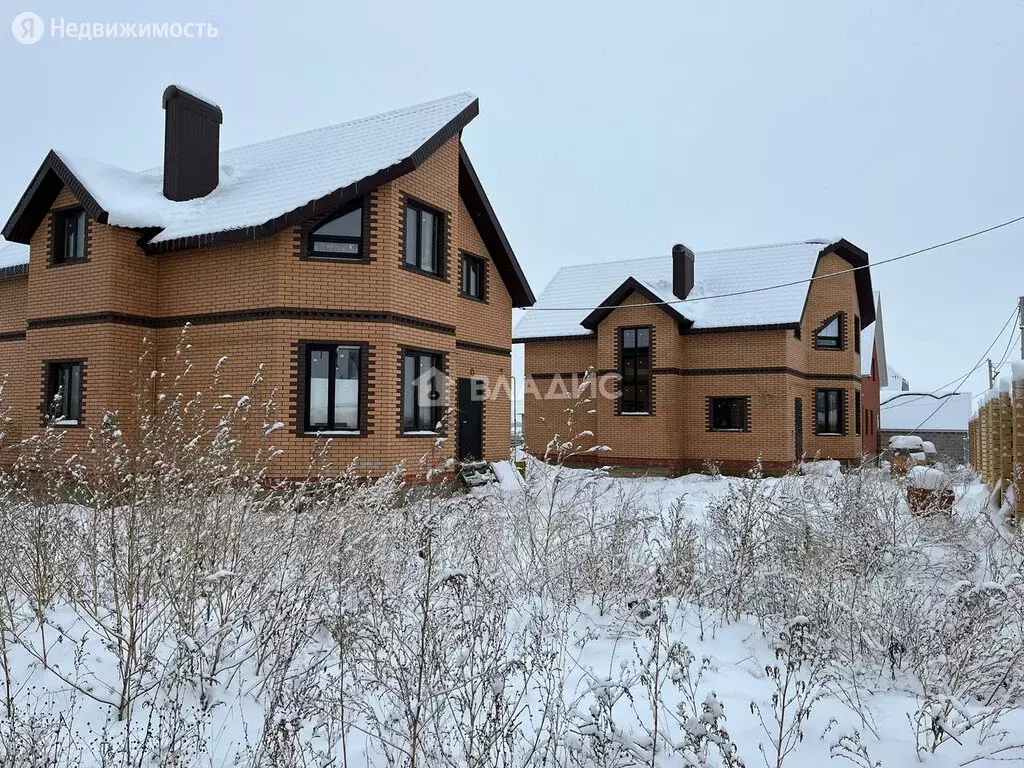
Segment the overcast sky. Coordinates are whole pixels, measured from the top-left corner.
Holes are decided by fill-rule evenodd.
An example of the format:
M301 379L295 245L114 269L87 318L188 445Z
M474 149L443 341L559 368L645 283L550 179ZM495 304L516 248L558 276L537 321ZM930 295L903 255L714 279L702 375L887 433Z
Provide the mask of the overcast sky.
M220 30L215 40L43 40L24 46L4 31L0 45L2 92L0 206L7 216L51 146L130 168L147 168L162 162L162 88L178 82L216 99L224 110L221 145L227 148L469 90L480 98L481 114L467 129L463 139L529 280L538 295L560 265L666 254L676 241L696 250L841 235L881 260L1024 214L1024 43L1024 2L1017 0L857 2L709 2L617 3L519 0L500 11L491 3L302 2L26 2L10 8L73 22L210 22ZM889 360L919 391L935 388L971 368L1024 293L1023 224L958 245L872 270L873 286L882 292ZM981 368L964 386L978 393L986 386ZM991 354L998 360L1010 339L1006 333Z

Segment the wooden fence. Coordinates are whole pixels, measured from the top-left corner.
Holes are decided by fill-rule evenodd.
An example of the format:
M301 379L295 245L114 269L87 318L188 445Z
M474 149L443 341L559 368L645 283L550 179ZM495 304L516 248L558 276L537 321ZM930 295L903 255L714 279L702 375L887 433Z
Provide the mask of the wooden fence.
M1015 501L1015 512L1018 517L1024 516L1024 365L1014 364L1012 380L1001 380L995 387L984 394L977 412L969 423L969 441L970 463L993 492L999 504L1011 498Z

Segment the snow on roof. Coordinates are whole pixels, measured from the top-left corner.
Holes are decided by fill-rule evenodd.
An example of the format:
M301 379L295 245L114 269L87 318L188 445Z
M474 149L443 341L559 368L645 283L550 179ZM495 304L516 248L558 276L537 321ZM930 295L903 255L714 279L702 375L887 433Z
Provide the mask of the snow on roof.
M861 375L868 376L871 374L875 336L875 332L877 325L877 318L875 323L868 326L861 331Z
M215 101L201 94L193 88L184 86L176 83L172 86L179 91L209 104L214 107L220 108L220 105Z
M972 410L972 394L965 392L958 392L936 395L928 393L898 392L883 390L881 395L880 418L882 431L918 431L941 430L966 431Z
M28 264L29 260L29 247L25 245L14 243L8 243L7 241L0 239L0 269Z
M454 96L366 118L270 140L221 152L219 186L205 197L179 202L163 197L162 167L136 172L60 152L56 153L108 214L108 223L119 226L163 228L150 242L158 242L259 225L402 161L411 155L476 99L464 92Z
M811 278L820 252L841 238L833 238L700 252L695 254L695 283L686 301L674 303L674 308L692 321L695 329L796 323L800 321L808 288L805 283L755 293L702 300L702 297L745 291ZM629 277L633 277L663 301L677 301L672 291L672 256L593 263L564 267L555 275L535 304L515 326L515 339L561 336L585 336L591 333L579 323ZM550 308L572 308L567 311Z

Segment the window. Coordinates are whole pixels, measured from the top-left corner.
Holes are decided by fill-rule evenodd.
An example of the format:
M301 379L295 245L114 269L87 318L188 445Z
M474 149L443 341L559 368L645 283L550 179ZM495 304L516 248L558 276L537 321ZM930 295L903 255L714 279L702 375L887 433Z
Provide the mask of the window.
M322 431L357 432L360 428L361 374L362 349L358 346L311 345L306 348L306 407L305 430L309 432Z
M801 340L802 336L802 330L799 324L793 330L793 335L796 340Z
M404 353L403 366L403 431L408 432L435 432L443 416L445 400L444 395L444 377L442 356L434 353L408 351Z
M854 316L854 340L855 352L859 354L861 353L861 322L859 316Z
M363 253L362 230L362 204L324 223L309 233L308 255L315 258L338 259L361 259Z
M815 344L816 348L823 349L842 349L842 316L838 314L826 321L826 322L818 331L816 335Z
M844 435L843 411L844 405L844 391L839 389L823 389L816 392L816 433L820 435Z
M710 425L712 431L747 431L747 397L716 397L710 399Z
M650 328L622 328L620 332L620 357L621 391L620 414L649 414L651 409L651 398L650 383L651 371Z
M58 264L84 260L86 256L86 214L81 208L54 212L53 257L53 263Z
M463 254L462 261L462 295L479 300L484 300L485 260L469 254Z
M440 275L441 267L443 217L440 213L415 203L408 202L406 206L405 217L405 263L410 267L435 275Z
M75 362L55 362L47 364L46 411L54 424L63 425L78 425L81 421L83 364L80 360Z
M861 409L862 405L861 395L861 391L855 391L855 434L860 436L862 429L862 413Z

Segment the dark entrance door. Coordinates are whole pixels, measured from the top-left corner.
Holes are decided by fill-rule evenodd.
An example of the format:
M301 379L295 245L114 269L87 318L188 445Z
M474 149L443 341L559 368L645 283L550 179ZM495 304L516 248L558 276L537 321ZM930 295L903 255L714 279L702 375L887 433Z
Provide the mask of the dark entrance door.
M802 460L804 451L803 446L803 405L802 398L795 398L795 459L798 463Z
M458 457L460 461L480 460L483 456L483 383L472 379L460 378L458 384Z

